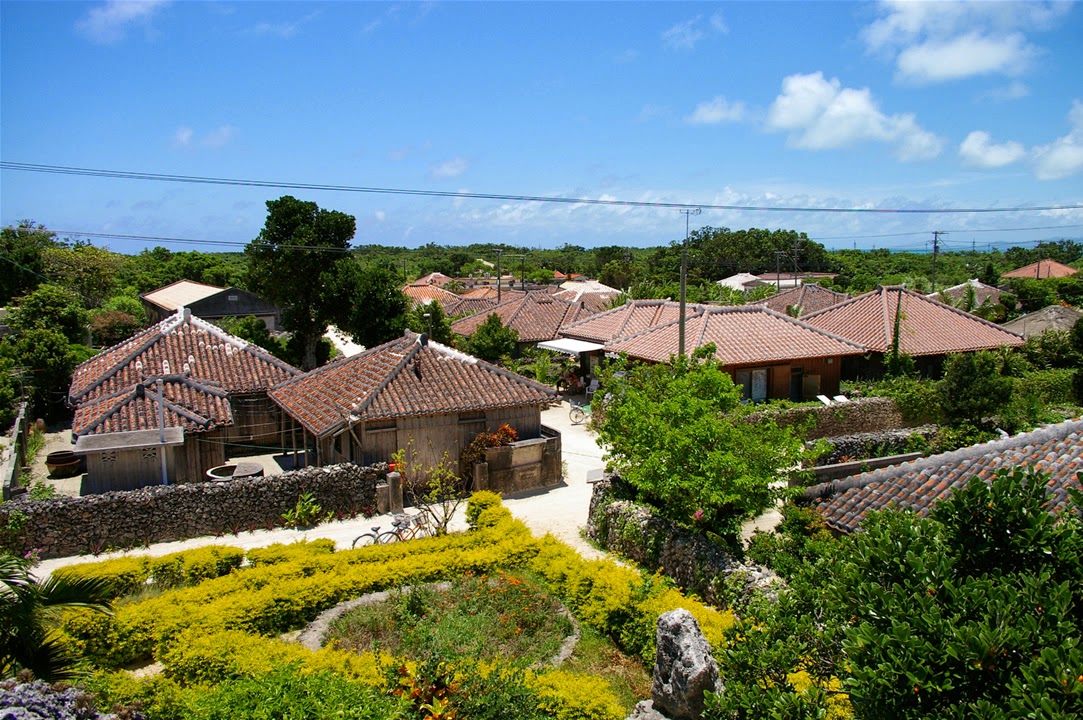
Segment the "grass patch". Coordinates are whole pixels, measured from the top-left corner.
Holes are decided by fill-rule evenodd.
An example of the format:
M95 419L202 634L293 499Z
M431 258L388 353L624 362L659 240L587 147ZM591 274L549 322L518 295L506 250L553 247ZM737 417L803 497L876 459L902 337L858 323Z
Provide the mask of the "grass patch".
M571 657L561 666L563 670L602 677L609 683L610 687L626 712L631 713L638 701L651 698L651 671L643 666L637 657L624 654L614 646L610 640L592 628L581 623L581 637Z
M339 648L360 652L379 650L413 658L488 659L499 657L521 660L529 664L543 662L555 654L572 628L571 621L560 612L560 603L535 582L522 576L502 573L490 576L468 574L442 589L432 585L394 590L387 601L358 607L342 615L331 624L326 642Z

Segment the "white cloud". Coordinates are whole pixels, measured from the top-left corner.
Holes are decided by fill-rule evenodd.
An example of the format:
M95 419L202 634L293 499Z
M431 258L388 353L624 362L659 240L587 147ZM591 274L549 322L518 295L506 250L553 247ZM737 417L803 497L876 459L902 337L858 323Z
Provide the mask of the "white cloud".
M897 57L897 70L900 79L921 83L932 83L988 74L1016 75L1025 71L1036 50L1019 33L1003 37L984 36L977 33L969 33L949 40L933 40L906 48Z
M236 129L228 124L217 128L208 133L202 140L203 144L209 147L218 148L222 147L232 141L236 134Z
M197 144L203 146L213 148L220 148L230 143L235 137L237 133L236 128L230 125L224 125L198 136L192 128L183 126L176 130L173 137L173 144L177 147L190 147Z
M991 143L991 137L986 131L972 131L959 146L959 154L965 165L985 169L998 168L1013 164L1023 159L1026 155L1026 151L1022 144L1013 141L997 144Z
M729 33L729 29L721 13L715 13L706 20L706 27L704 27L704 18L700 15L673 25L664 31L661 36L664 45L672 49L681 50L693 50L697 44L707 36L708 31L723 34Z
M174 139L174 144L180 146L187 146L191 143L194 133L192 129L187 127L181 127L175 132Z
M813 150L836 149L871 140L894 144L896 157L904 161L922 160L937 157L943 146L943 139L919 127L912 114L886 115L880 111L867 88L857 89L843 87L838 79L826 80L821 71L812 74L787 76L783 81L782 91L769 108L767 122L768 130L788 132L790 146Z
M108 44L120 41L125 37L128 28L133 24L140 23L148 25L154 14L163 7L168 4L168 0L108 0L103 4L93 8L80 20L76 23L76 30L94 42L101 44Z
M1005 102L1020 99L1026 97L1030 94L1030 89L1025 83L1018 81L1014 81L1006 86L995 88L983 93L982 97L997 102Z
M376 210L374 213L374 217L377 222L384 222L386 219L386 215L385 211L381 210Z
M881 16L863 30L862 36L869 51L895 60L899 80L920 83L940 82L993 73L1016 75L1026 70L1031 60L1041 50L1027 39L1026 33L1050 28L1071 11L1071 3L1059 2L914 2L905 0L887 0L880 3Z
M462 175L469 169L469 164L467 160L461 157L457 157L444 162L432 168L430 175L434 178L454 178Z
M251 29L251 32L258 35L275 35L284 39L288 39L296 35L300 28L318 16L319 12L313 12L293 21L285 21L276 23L266 22L260 22Z
M1069 116L1071 128L1068 134L1047 145L1035 147L1032 151L1036 177L1042 180L1052 180L1064 178L1083 170L1083 104L1077 99L1073 103Z
M711 100L699 103L693 112L684 119L688 124L718 124L724 122L733 122L742 120L745 115L745 105L739 101L732 103L728 102L723 96L717 96Z

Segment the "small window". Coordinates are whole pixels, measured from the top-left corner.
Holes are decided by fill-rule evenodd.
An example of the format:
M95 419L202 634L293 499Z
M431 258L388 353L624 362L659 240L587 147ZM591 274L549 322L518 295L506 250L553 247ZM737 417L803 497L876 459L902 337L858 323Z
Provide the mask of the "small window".
M107 452L103 452L100 457L102 462L117 462L117 451L109 451Z
M227 298L229 302L237 302L238 300L238 295L228 295Z

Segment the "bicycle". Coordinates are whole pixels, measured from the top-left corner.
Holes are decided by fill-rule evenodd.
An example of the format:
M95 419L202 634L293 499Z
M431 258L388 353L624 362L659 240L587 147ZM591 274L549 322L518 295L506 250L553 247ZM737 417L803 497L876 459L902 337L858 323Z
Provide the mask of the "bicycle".
M413 515L401 514L395 516L392 522L393 529L379 534L376 541L380 544L385 544L393 542L410 540L419 537L425 537L432 534L429 524L428 515L422 511Z
M378 544L382 544L380 540L380 526L371 526L371 532L365 533L355 538L351 545L352 549Z
M570 420L573 425L578 425L588 420L590 408L589 404L581 404L571 401L571 407L569 415Z

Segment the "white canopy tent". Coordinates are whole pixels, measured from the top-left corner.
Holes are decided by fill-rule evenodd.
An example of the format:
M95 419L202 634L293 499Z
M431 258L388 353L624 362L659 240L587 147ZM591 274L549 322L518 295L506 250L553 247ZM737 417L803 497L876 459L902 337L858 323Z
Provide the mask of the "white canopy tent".
M604 345L570 338L558 338L554 340L539 342L537 348L558 352L569 355L579 355L580 353L600 351L604 348Z

